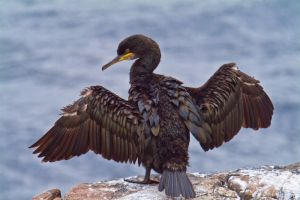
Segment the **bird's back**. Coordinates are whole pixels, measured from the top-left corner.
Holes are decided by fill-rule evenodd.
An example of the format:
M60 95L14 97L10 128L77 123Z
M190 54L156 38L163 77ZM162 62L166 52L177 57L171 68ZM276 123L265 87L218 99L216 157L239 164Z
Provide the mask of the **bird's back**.
M148 78L147 82L141 83L143 84L133 83L129 92L129 101L131 101L138 107L140 112L144 119L144 128L146 139L145 147L146 151L145 162L149 162L149 158L151 160L154 169L161 173L164 167L172 165L172 162L176 160L177 165L176 168L186 169L188 158L187 154L189 141L189 131L185 123L184 119L180 114L180 100L184 100L183 93L185 93L185 89L181 86L181 82L173 78L155 74L153 76Z
M141 84L133 83L129 92L129 101L130 101L137 106L144 120L145 145L142 163L147 167L150 167L159 173L162 173L162 177L160 182L159 189L161 191L165 189L167 195L176 196L181 194L188 198L194 197L195 195L192 185L185 173L188 162L189 131L187 122L190 124L190 116L196 119L200 116L194 116L193 109L195 113L195 107L191 101L190 96L184 87L181 86L181 82L173 78L155 74L153 74L147 81L143 81Z

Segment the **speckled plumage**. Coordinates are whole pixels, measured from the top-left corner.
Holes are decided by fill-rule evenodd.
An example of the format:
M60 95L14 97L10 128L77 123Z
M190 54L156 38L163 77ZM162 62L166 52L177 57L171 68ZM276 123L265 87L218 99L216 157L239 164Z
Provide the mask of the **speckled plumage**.
M172 78L159 75L153 73L152 75L148 77L147 85L140 85L136 83L132 85L129 91L129 102L131 102L139 108L139 111L143 117L144 121L145 146L146 150L150 148L150 152L145 152L146 164L151 158L151 168L154 169L161 174L166 165L175 169L186 170L187 160L187 151L189 140L189 131L186 126L179 113L179 103L174 105L173 100L175 99L179 102L179 100L180 82ZM170 160L176 160L177 164L172 166L171 164L164 161L168 160L168 156ZM178 149L173 154L171 150ZM177 92L177 97L175 97Z
M130 70L130 87L128 100L124 100L101 86L92 86L85 89L78 100L63 109L62 115L51 129L41 138L31 146L36 148L34 153L39 153L39 157L43 157L43 161L51 162L78 156L91 150L107 159L112 159L118 162L142 163L146 169L145 179L141 183L150 183L150 169L162 174L159 186L160 191L165 190L166 194L173 197L181 195L186 198L194 198L195 194L191 183L186 175L186 168L188 164L188 149L190 137L189 132L197 139L204 150L213 149L232 139L242 127L256 129L269 127L274 109L271 101L257 80L238 70L234 63L225 64L202 86L198 88L184 87L181 82L173 78L153 73L160 61L160 50L158 44L148 37L141 35L133 35L122 41L118 48L118 56L102 68L105 69L117 62L130 59L136 59Z

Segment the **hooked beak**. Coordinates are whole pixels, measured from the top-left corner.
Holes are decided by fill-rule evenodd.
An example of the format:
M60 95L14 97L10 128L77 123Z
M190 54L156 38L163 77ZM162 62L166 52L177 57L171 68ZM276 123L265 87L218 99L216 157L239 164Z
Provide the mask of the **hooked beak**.
M125 53L121 55L116 57L108 63L102 66L102 71L103 71L114 64L125 60L131 60L135 58L135 54L131 52L126 52L128 53Z

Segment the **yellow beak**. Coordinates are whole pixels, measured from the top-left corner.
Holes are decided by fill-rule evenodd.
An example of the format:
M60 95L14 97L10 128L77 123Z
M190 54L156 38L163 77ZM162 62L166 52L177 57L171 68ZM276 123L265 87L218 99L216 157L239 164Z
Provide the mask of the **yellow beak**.
M114 64L125 60L131 60L135 58L135 54L131 52L126 52L128 53L125 53L122 55L116 57L111 61L103 66L102 67L102 71L103 71Z

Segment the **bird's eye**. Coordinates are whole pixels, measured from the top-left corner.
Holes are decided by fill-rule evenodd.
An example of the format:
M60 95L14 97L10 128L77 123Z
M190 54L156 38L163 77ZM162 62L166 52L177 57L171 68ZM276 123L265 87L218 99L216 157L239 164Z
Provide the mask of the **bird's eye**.
M125 53L129 53L130 51L131 50L127 49L126 48Z

